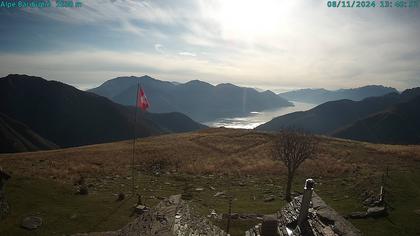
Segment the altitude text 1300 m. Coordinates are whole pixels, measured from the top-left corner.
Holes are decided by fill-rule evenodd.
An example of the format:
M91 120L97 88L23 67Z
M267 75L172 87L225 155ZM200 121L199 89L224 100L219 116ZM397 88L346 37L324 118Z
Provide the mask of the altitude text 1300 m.
M56 7L61 8L78 8L82 7L82 2L78 1L66 0L57 0L56 3Z

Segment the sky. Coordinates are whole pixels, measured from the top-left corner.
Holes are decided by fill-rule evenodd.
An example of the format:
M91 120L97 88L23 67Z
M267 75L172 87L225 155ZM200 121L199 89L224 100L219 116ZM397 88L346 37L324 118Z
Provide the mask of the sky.
M56 8L53 0L51 8L30 8L12 9L0 8L0 77L10 74L24 74L40 76L49 80L58 80L82 89L95 87L107 80L120 76L137 76L148 75L161 80L184 82L196 79L214 84L227 83L278 91L300 88L322 88L332 89L356 87L371 84L380 84L394 87L400 90L420 86L420 8L407 9L363 8L329 8L325 0L152 0L146 1L124 0L80 0L84 6L70 9Z

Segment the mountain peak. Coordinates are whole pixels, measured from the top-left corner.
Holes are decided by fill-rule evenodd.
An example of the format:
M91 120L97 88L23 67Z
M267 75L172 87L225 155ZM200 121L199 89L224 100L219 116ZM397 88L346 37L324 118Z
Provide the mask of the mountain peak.
M214 86L206 82L199 80L192 80L188 82L183 85L196 85L209 86L213 87Z

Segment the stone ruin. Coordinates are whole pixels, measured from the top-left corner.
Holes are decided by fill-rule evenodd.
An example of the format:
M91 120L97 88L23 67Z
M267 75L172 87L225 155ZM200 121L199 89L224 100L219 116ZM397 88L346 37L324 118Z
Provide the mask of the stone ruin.
M141 211L138 217L121 229L116 231L79 234L73 236L133 236L137 235L146 236L152 236L160 235L164 236L177 235L218 235L223 236L228 235L222 230L214 225L206 218L194 215L189 205L185 201L181 199L181 195L173 195L168 198L163 200L155 207L151 209L145 207L141 207Z
M257 236L261 235L274 236L355 236L361 235L361 232L357 229L348 221L341 216L333 209L326 204L313 190L314 186L314 182L311 178L306 181L303 195L296 197L275 215L271 216L265 216L262 223L257 225L245 232L245 236Z
M5 172L4 172L2 168L0 166L0 220L4 219L9 213L10 211L10 207L7 201L5 194L4 188L5 182L11 178L11 176Z
M296 197L275 215L267 215L263 217L263 222L257 225L245 232L245 236L257 236L261 235L276 236L357 236L362 234L353 225L341 216L324 202L313 190L314 184L313 180L309 179L306 181L303 195ZM130 236L139 235L146 236L158 235L167 236L174 235L178 236L197 235L227 236L226 232L211 223L209 219L194 214L192 210L186 201L182 200L181 195L173 195L168 198L163 200L155 207L150 209L145 206L141 205L136 206L134 210L138 217L121 229L116 231L79 234L73 236Z

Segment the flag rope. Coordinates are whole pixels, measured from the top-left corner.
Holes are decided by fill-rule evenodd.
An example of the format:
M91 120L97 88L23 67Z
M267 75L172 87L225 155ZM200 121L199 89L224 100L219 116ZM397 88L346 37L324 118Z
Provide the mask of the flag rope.
M135 153L136 133L137 112L138 106L138 102L139 94L140 84L138 84L136 96L135 113L134 118L133 137L133 148L131 164L132 176L132 193L133 197L135 193L135 171L134 167Z

